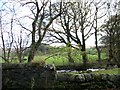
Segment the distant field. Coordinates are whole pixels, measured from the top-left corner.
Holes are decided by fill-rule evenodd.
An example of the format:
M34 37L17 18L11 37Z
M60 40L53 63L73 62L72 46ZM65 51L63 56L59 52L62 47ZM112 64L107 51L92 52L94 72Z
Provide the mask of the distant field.
M53 63L57 66L62 66L70 64L69 63L67 57L68 59L67 54L66 52L62 52L62 53L55 54L54 56L54 54L48 55L50 54L46 55L39 55L35 56L33 63L34 62L38 62L38 63L42 61L44 61L48 64L53 64ZM81 64L82 62L82 58L81 53L77 51L73 51L72 53L72 57L74 61L74 64L77 65ZM93 54L94 55L90 54L87 54L88 62L93 62L97 61L97 55ZM107 56L103 53L101 53L101 59L103 60L107 58ZM18 60L13 60L12 64L13 63L19 63ZM0 63L5 63L1 60L3 59L0 59ZM27 61L27 60L23 62L26 63L27 63ZM25 58L27 59L28 58L27 55Z
M35 59L34 59L35 61L34 62L40 62L42 60L44 61L45 60L46 63L48 64L53 64L54 63L56 66L68 65L69 63L67 58L67 54L63 54L63 55L56 55L52 57L49 57L49 55L43 55L43 56L36 56ZM79 53L76 53L74 54L73 52L72 57L74 60L75 65L78 65L79 64L82 63L82 56ZM94 62L97 61L97 55L91 55L91 54L89 54L87 56L88 57L88 62ZM104 53L101 53L101 58L103 61L105 59L108 57ZM49 58L48 57L49 57Z

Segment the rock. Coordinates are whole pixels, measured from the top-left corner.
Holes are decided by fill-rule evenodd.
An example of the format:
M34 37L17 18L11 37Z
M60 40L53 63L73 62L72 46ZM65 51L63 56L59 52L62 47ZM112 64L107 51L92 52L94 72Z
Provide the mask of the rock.
M108 74L101 74L101 76L102 80L103 80L107 81L108 79Z
M101 75L97 74L92 74L93 78L93 80L98 82L102 80Z
M69 77L70 82L75 82L73 73L71 76L70 74L70 79Z
M115 84L118 88L120 85L120 74L116 75L116 81L114 81ZM119 90L120 90L120 89L119 88Z
M78 82L85 82L85 79L84 74L76 74L74 77L75 81Z
M116 75L112 74L109 74L108 77L108 81L112 82L116 81L117 77L116 79Z
M93 78L91 74L86 74L88 73L84 74L86 80L84 81L88 81L86 82L93 80Z
M118 68L118 65L114 65L114 68Z
M60 81L66 81L67 79L66 75L62 73L58 73L60 74L57 74L57 80Z

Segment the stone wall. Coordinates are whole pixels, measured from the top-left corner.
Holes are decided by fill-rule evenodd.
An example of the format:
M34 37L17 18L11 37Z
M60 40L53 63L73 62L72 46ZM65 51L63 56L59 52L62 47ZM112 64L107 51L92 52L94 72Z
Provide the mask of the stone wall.
M91 74L87 73L81 74L72 74L62 73L58 73L60 74L56 74L58 75L56 76L58 81L59 81L63 82L61 81L66 82L72 82L83 83L93 81L106 81L112 83L116 85L119 84L120 86L120 75L108 74Z
M2 88L5 89L18 88L29 89L44 88L48 88L54 90L58 89L59 88L68 88L74 90L76 88L81 88L81 90L87 89L88 90L97 90L96 87L100 90L104 88L109 88L107 87L114 88L119 88L118 90L120 89L119 87L120 83L120 75L108 74L99 74L101 75L96 74L92 74L88 73L80 74L62 73L56 73L55 71L48 68L42 66L38 64L3 64L2 67ZM116 90L118 89L113 89Z
M22 65L16 64L4 65L3 63L2 68L2 86L3 90L5 88L25 88L23 89L28 88L32 89L35 88L50 88L48 87L52 88L51 87L54 83L54 78L55 80L54 75L55 75L54 71L51 71L46 68L43 67L38 65L39 64L34 65L36 64L32 65L34 64L29 65L31 64Z
M120 76L118 73L117 75L111 74L96 74L86 73L80 74L64 73L58 73L56 76L57 81L64 82L66 82L67 86L66 84L67 87L65 88L70 87L71 87L70 90L73 86L75 90L76 86L78 88L80 88L84 90L84 89L91 90L106 90L106 88L108 88L114 90L120 90Z

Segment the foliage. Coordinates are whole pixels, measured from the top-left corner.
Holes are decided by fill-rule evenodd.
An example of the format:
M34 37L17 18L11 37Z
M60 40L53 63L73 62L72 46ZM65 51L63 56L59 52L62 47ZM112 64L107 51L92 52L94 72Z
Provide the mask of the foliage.
M102 30L105 34L101 39L101 43L105 43L103 44L106 45L108 47L109 53L109 62L111 63L113 61L117 63L119 65L120 65L119 60L120 60L119 55L120 57L120 44L119 46L120 42L120 23L119 18L120 20L120 15L116 14L114 15L112 15L110 16L108 21L106 21L106 23L102 25Z

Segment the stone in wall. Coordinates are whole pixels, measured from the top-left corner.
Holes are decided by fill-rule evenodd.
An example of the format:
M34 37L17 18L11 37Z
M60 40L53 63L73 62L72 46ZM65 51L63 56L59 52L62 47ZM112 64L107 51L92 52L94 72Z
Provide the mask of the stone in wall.
M93 79L93 78L92 74L85 73L84 75L86 82L92 81Z
M74 78L74 80L77 82L85 82L86 81L84 75L85 74L78 74L76 75L75 73Z

